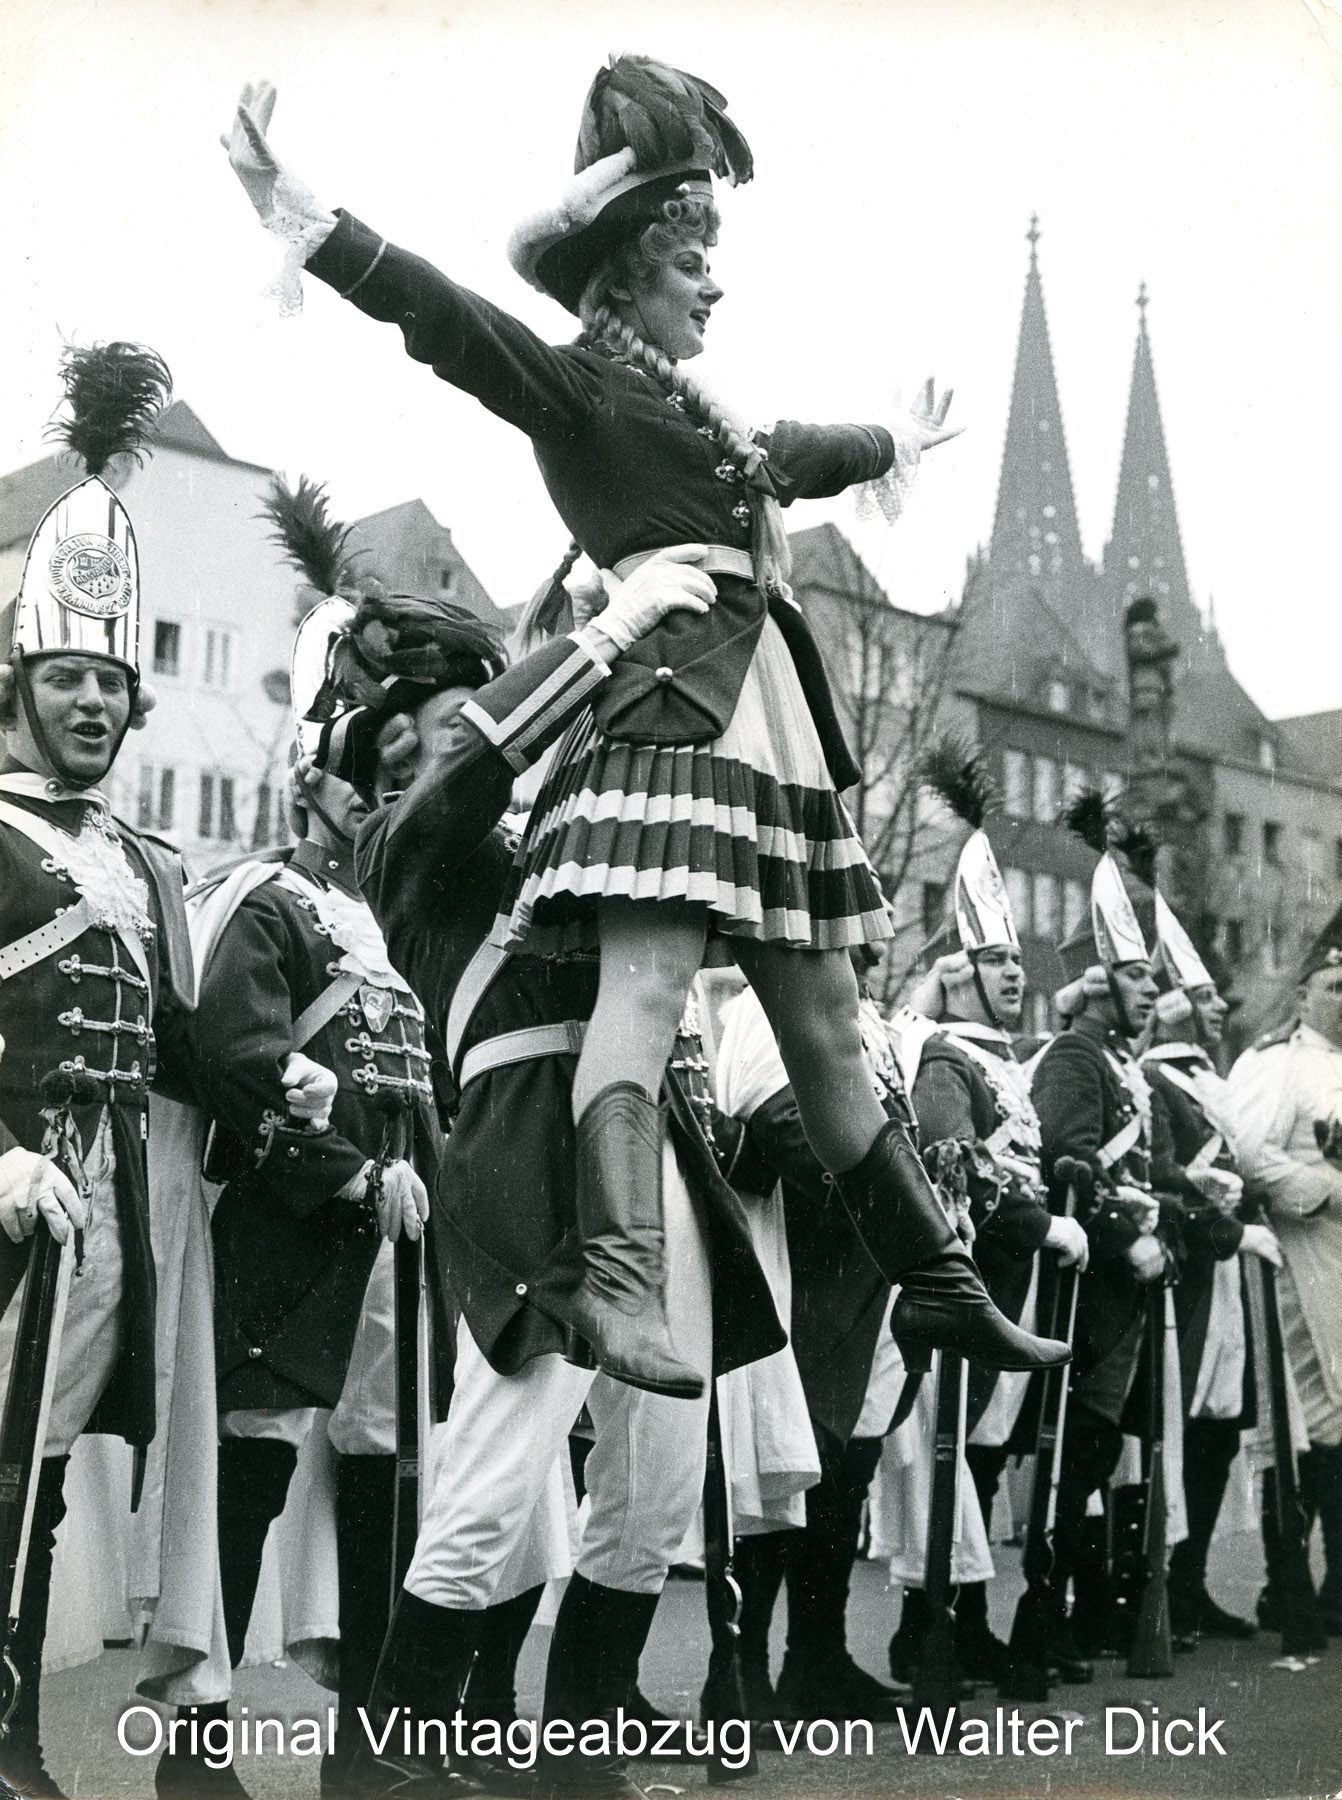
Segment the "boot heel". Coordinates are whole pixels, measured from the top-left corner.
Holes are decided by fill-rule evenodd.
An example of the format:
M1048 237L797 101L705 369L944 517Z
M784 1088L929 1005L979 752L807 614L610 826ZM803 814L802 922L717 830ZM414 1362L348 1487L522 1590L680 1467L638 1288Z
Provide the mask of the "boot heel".
M896 1338L896 1342L907 1374L925 1376L931 1373L934 1350L932 1345L923 1342L905 1343Z
M571 1365L580 1369L593 1370L599 1366L590 1342L580 1334L574 1326L570 1325L565 1328L564 1360Z

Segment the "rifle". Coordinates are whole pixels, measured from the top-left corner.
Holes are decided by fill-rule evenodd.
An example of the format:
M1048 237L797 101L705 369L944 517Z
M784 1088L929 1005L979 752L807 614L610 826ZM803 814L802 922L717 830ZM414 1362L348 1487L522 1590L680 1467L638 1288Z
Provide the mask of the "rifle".
M1059 1621L1060 1597L1053 1593L1053 1535L1071 1372L1071 1363L1043 1371L1040 1415L1036 1435L1032 1487L1022 1566L1027 1585L1018 1602L1008 1646L1009 1661L998 1691L1002 1699L1044 1702L1049 1697L1049 1647L1054 1627ZM1069 1345L1073 1342L1079 1286L1079 1269L1076 1264L1058 1270L1046 1335L1065 1336ZM1055 1172L1067 1183L1063 1215L1073 1217L1090 1203L1095 1175L1089 1164L1074 1158L1058 1158Z
M1325 1649L1328 1642L1320 1621L1317 1599L1309 1567L1310 1523L1301 1503L1296 1456L1288 1404L1286 1366L1275 1267L1255 1256L1247 1273L1251 1318L1266 1366L1266 1383L1257 1382L1260 1398L1266 1400L1270 1418L1273 1447L1272 1483L1277 1530L1275 1585L1280 1602L1282 1654L1297 1656Z
M0 1742L6 1738L20 1697L21 1677L10 1651L17 1631L41 1461L54 1389L70 1271L74 1254L74 1238L63 1250L40 1218L34 1233L12 1357L10 1378L0 1430L0 1592L6 1600L0 1632Z
M1125 1669L1130 1677L1163 1678L1174 1674L1167 1575L1164 1439L1166 1429L1164 1388L1166 1341L1172 1321L1173 1294L1167 1277L1148 1289L1146 1299L1146 1345L1149 1364L1149 1420L1150 1442L1144 1486L1141 1556L1145 1571L1132 1646Z
M702 1725L715 1721L719 1730L725 1720L745 1720L747 1716L739 1653L739 1621L743 1597L733 1572L730 1509L715 1381L712 1386L707 1425L707 1453L703 1504L704 1518L705 1596L712 1643L708 1670L700 1701ZM715 1751L707 1760L706 1779L711 1786L755 1775L759 1770L752 1743L748 1761L741 1767L729 1768L724 1765L715 1731Z
M929 1620L913 1673L913 1705L929 1707L935 1717L954 1711L961 1684L954 1652L951 1564L957 1524L959 1477L965 1430L965 1359L960 1354L943 1350L939 1354L927 1545L924 1581Z
M426 1307L425 1236L412 1241L403 1228L394 1245L394 1292L396 1404L396 1476L392 1516L391 1607L395 1602L412 1558L420 1522L422 1450L427 1443L428 1407L428 1356ZM387 1114L381 1151L370 1182L370 1197L376 1206L385 1168L405 1152L410 1118L403 1107Z

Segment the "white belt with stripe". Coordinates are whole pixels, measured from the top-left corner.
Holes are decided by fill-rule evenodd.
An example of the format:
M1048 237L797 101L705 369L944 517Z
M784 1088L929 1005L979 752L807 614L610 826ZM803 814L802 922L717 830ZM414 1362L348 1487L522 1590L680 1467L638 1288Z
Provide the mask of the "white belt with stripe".
M503 1066L553 1055L579 1055L587 1028L584 1021L568 1020L559 1023L525 1028L494 1037L472 1047L463 1057L458 1082L461 1091L482 1074Z
M711 544L703 547L703 553L694 564L710 575L731 575L753 582L755 578L754 560L748 551L728 546ZM622 581L660 551L649 551L631 555L622 559L614 565L613 573Z

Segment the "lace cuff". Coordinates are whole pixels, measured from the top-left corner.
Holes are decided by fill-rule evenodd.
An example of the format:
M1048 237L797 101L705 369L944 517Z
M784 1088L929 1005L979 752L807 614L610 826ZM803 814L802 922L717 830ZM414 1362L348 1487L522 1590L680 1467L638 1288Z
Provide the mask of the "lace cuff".
M303 306L302 271L306 262L332 233L338 223L335 214L324 208L308 188L288 171L281 168L275 181L270 211L262 221L266 229L286 246L284 258L277 276L263 291L264 297L276 300L281 317L291 317L301 312Z
M859 518L864 520L882 516L889 525L895 523L903 513L914 486L921 455L922 429L905 409L897 407L895 416L884 422L894 444L894 458L890 467L884 474L854 487L853 492Z

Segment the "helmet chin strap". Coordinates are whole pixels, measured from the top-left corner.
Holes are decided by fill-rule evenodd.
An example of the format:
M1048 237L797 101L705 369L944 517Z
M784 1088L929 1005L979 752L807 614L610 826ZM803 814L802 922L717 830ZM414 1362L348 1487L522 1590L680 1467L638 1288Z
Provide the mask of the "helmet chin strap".
M974 953L969 952L974 982L981 1003L989 1023L999 1030L1005 1031L1006 1027L989 999L981 974L977 957Z
M131 724L139 682L137 674L128 671L131 702L126 721L114 739L110 755L102 774L91 779L70 769L52 748L38 711L24 652L16 647L10 656L14 682L32 738L51 775L70 788L92 788L105 778L119 754Z
M1137 1036L1137 1030L1134 1026L1115 976L1115 971L1106 963L1105 970L1110 996L1118 1016L1118 1021L1123 1036L1130 1039Z

